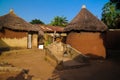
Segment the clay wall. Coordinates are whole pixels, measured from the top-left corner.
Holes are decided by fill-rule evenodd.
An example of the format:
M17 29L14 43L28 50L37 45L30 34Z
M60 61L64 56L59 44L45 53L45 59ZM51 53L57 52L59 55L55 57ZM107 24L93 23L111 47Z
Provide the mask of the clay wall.
M84 54L96 55L97 56L104 57L105 59L106 55L106 50L103 37L101 33L97 32L84 32L76 33L78 32L74 33L76 32L72 32L68 34L67 38L66 43L71 45L71 46L75 48Z
M5 29L1 31L0 32L0 48L13 47L23 47L27 48L27 32L23 32L10 30L9 29Z

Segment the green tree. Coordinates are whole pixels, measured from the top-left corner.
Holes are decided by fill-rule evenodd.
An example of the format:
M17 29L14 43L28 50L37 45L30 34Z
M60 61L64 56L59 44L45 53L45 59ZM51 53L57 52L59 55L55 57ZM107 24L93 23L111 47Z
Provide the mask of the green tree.
M60 26L65 27L68 23L68 19L67 21L66 17L60 16L55 16L53 20L51 21L50 25L56 26Z
M119 21L119 19L118 19L120 16L119 17L120 11L119 7L118 9L119 6L117 6L119 2L120 1L114 0L110 0L110 2L106 3L103 8L102 11L103 9L102 16L102 21L109 27L107 28L114 29L120 28L120 27L117 26L119 25L117 25Z
M32 24L44 24L44 22L38 19L35 19L30 22Z

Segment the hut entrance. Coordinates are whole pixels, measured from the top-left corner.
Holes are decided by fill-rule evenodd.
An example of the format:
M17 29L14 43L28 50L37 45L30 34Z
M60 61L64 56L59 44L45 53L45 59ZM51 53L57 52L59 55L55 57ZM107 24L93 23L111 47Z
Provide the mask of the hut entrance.
M43 36L39 36L38 39L38 47L39 49L43 49L44 47L44 37Z
M38 48L38 40L39 42L38 33L36 32L32 32L28 33L27 48L29 49L34 48L32 47L37 48Z

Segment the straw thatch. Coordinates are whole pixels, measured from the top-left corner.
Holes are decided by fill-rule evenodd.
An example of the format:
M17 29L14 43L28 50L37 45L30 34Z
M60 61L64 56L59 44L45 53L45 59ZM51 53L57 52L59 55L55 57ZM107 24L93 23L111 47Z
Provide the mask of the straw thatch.
M75 18L68 24L64 30L67 31L73 31L71 30L80 31L101 31L102 32L107 30L107 26L101 21L91 13L87 10L85 6L83 6L81 10Z
M12 9L9 13L3 16L0 16L0 29L5 28L7 28L13 30L26 31L36 31L40 33L40 34L44 34L43 33L40 28L29 23L24 20L16 15Z

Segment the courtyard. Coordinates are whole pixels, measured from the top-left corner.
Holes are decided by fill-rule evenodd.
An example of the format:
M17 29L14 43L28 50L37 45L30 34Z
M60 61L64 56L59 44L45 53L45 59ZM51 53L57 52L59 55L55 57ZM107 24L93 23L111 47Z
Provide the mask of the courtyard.
M120 59L119 55L112 55L112 57L110 57L104 60L98 59L90 59L89 61L89 65L87 65L79 67L66 69L58 70L55 68L58 66L54 66L48 62L45 58L45 54L44 50L34 49L23 49L19 50L14 50L3 52L0 57L0 63L2 63L2 62L11 64L16 67L19 68L24 69L28 69L29 71L28 75L28 79L26 80L119 80L120 78ZM0 80L25 80L22 75L21 72L17 72L13 71L14 72L6 71L4 72L0 71Z

